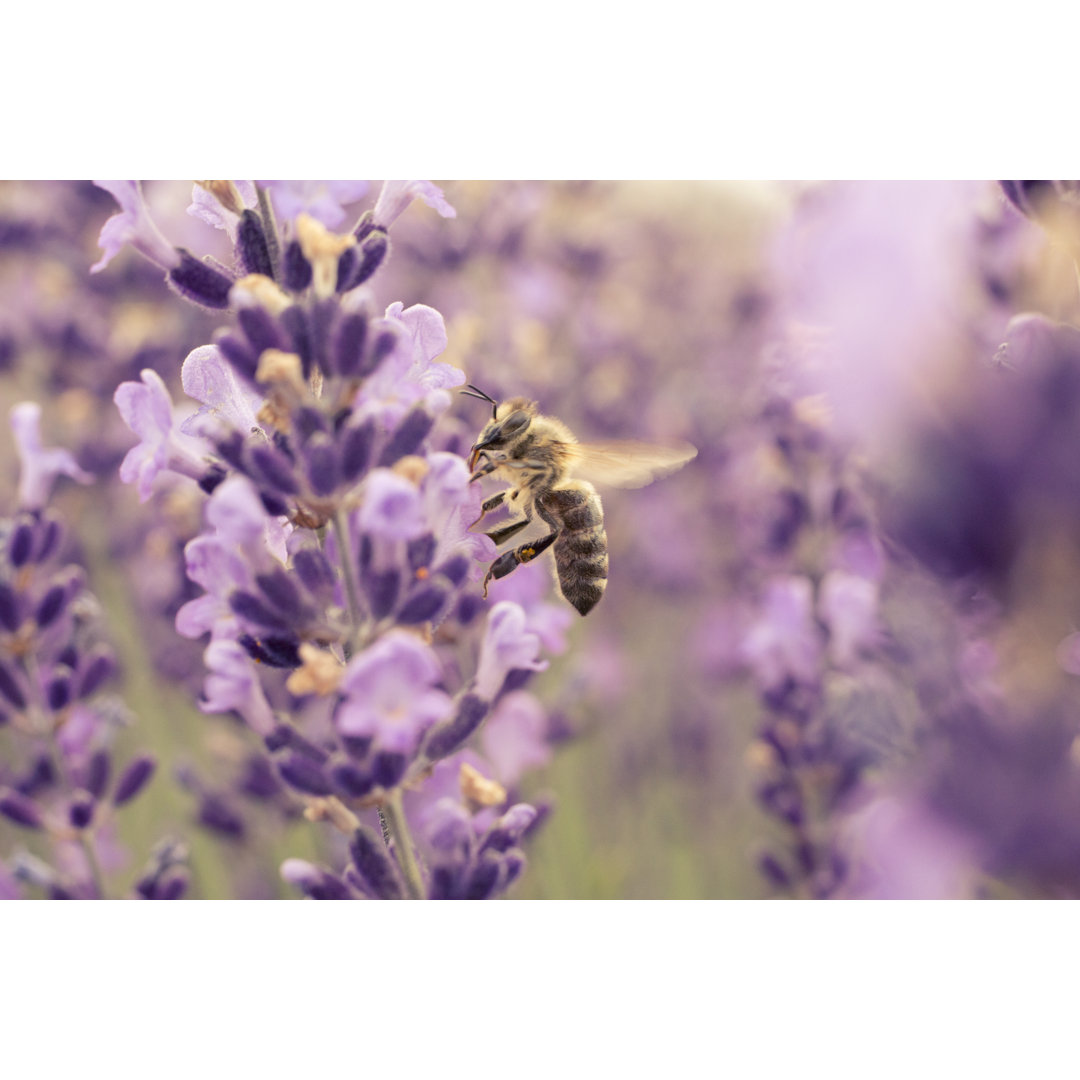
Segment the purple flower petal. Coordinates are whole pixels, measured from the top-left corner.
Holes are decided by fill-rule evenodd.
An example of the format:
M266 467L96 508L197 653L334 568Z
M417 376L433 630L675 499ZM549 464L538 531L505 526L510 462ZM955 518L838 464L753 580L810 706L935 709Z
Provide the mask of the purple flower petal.
M34 402L24 402L13 407L10 413L11 425L21 466L19 490L19 505L22 509L35 510L43 508L47 504L55 477L63 473L81 483L90 483L94 477L80 468L71 453L63 449L44 449L40 434L41 407Z
M414 200L418 198L445 218L456 218L456 212L446 200L441 189L429 180L385 180L373 211L373 218L376 225L387 230L404 212Z
M96 273L105 268L124 246L129 244L146 257L166 270L174 268L181 261L178 252L160 233L151 218L138 181L93 181L97 186L109 192L120 204L121 212L108 219L101 230L99 245L104 251L102 259L91 268L91 273Z
M548 666L547 661L538 659L540 644L539 635L526 631L526 614L519 605L505 601L494 605L489 614L475 680L476 692L486 700L493 700L511 670L518 669L540 671Z

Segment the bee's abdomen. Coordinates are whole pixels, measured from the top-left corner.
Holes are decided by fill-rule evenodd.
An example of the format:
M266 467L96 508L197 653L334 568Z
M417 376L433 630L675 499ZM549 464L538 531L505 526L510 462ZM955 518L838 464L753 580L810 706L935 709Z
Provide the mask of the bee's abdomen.
M603 596L608 574L608 557L601 503L595 489L581 481L550 491L544 497L544 505L560 523L562 529L552 547L561 590L567 601L583 615L587 614Z

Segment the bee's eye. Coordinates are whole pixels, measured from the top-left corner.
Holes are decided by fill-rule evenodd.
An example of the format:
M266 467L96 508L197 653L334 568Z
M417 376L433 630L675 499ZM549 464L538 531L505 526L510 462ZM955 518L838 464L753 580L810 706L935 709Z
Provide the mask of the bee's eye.
M528 413L522 410L516 410L507 417L502 423L499 433L499 437L503 439L509 438L515 436L523 431L529 426L531 419Z

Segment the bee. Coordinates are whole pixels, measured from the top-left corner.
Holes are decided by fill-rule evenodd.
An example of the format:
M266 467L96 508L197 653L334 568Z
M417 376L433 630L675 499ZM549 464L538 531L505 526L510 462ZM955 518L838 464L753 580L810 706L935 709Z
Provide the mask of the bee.
M609 565L601 499L592 483L631 488L642 486L681 467L698 454L690 444L672 447L627 441L580 443L561 420L539 414L538 404L523 397L513 397L500 403L470 384L462 394L490 402L494 413L473 444L468 461L471 483L491 474L511 485L484 502L474 528L491 511L504 504L518 517L485 534L499 546L538 518L551 530L539 539L525 543L499 556L488 570L483 583L485 599L491 579L500 579L552 547L559 586L564 597L583 617L593 609L605 591Z

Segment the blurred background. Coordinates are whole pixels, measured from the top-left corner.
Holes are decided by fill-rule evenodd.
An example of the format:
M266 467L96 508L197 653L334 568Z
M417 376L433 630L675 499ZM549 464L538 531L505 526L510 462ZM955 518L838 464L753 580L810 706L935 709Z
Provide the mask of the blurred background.
M521 790L553 808L529 849L529 867L510 895L520 898L732 898L889 895L1074 895L1080 876L1072 681L1080 670L1071 645L1080 606L1077 481L1080 353L1068 330L1078 313L1070 188L1025 189L1012 202L996 183L442 182L454 220L415 206L393 227L391 259L372 282L377 305L427 303L446 317L449 361L492 398L528 395L582 439L689 440L699 456L676 474L641 490L603 492L611 570L605 600L588 616L553 621L551 666L529 686L544 705L551 755L528 774ZM170 295L159 270L127 251L96 276L97 235L116 205L90 183L0 183L0 409L29 398L43 404L45 444L69 447L100 482L56 494L121 660L127 739L158 752L165 767L121 838L140 848L165 827L191 841L194 897L292 895L267 872L287 857L318 858L311 828L292 817L206 811L226 770L246 768L244 733L226 719L197 711L202 645L177 637L171 619L192 592L183 577L182 545L198 531L201 494L168 484L144 507L115 474L132 439L111 402L117 384L153 367L181 400L179 365L224 322ZM164 235L198 253L213 252L217 234L187 213L191 182L147 182L147 197ZM467 447L488 416L484 404L461 397L443 423ZM522 569L503 585L558 607L546 561ZM11 436L3 433L0 505L12 507L17 475Z

